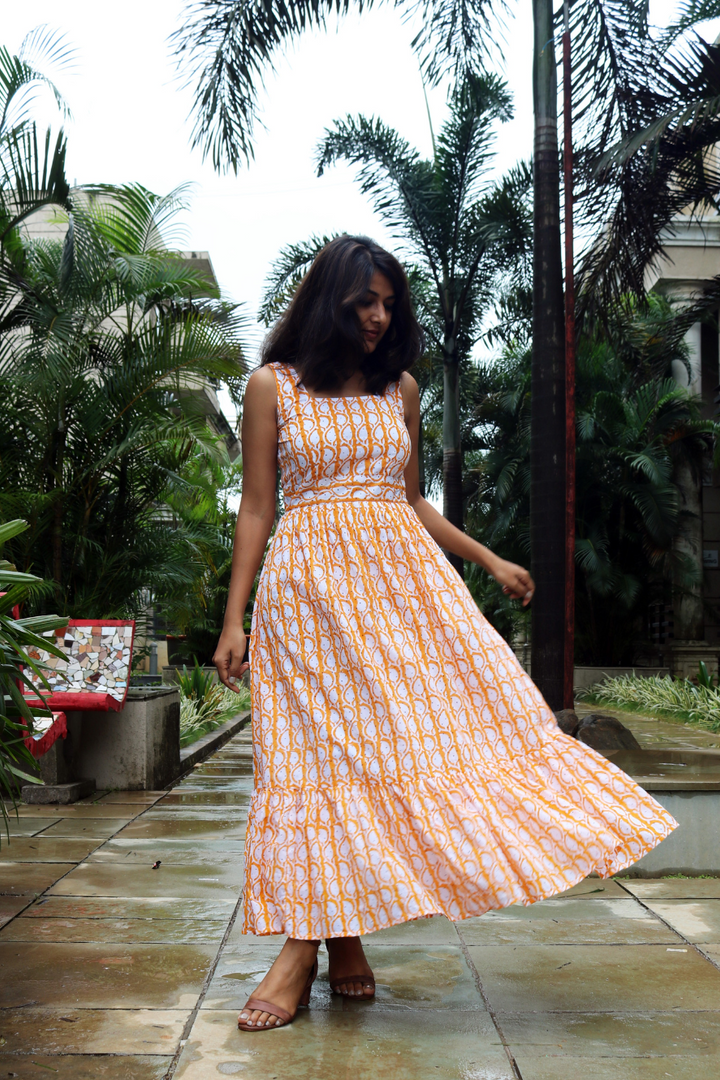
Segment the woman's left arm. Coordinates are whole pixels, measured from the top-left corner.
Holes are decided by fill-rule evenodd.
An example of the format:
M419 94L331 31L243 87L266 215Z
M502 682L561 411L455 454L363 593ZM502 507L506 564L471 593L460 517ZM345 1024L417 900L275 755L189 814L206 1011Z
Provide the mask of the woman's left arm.
M535 586L527 569L502 559L450 523L421 495L419 485L418 443L419 439L420 407L418 386L413 377L405 371L401 381L406 421L412 444L411 457L406 468L405 475L407 498L425 528L440 547L466 560L478 564L502 585L503 591L515 599L522 599L524 607L531 601Z

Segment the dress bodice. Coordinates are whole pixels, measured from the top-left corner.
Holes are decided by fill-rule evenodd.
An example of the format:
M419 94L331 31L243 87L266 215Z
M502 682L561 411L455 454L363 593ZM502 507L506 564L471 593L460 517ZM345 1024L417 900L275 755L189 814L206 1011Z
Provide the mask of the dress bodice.
M404 474L411 450L410 437L405 423L402 393L399 381L389 385L384 394L347 397L314 397L301 385L297 372L287 365L271 364L277 383L278 453L285 507L289 509L311 503L353 500L372 500L395 501L406 499Z

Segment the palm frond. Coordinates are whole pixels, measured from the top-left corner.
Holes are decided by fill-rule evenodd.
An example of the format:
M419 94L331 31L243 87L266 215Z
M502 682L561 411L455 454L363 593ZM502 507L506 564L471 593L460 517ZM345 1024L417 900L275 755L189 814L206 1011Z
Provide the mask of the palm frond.
M274 261L269 275L266 281L258 315L259 320L266 326L270 326L289 303L300 282L321 249L339 234L321 236L313 235L307 241L288 245L282 249Z
M180 27L172 37L179 68L182 72L183 84L193 86L194 93L192 145L201 149L204 158L210 158L215 168L237 170L242 160L249 161L253 155L252 139L258 103L258 89L263 86L266 74L274 70L275 59L281 47L307 29L324 28L331 14L344 15L352 6L361 13L373 7L373 0L315 0L308 2L250 0L201 0L188 4Z

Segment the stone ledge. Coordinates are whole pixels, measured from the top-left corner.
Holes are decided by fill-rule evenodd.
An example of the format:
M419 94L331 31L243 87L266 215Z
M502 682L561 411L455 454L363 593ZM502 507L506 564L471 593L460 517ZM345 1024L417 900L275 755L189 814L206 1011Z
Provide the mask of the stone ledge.
M222 746L249 722L251 714L249 710L235 716L187 747L180 749L180 768L183 775L196 765Z
M50 784L24 785L21 790L21 794L23 802L31 805L48 804L67 805L93 794L97 790L94 778L66 783Z

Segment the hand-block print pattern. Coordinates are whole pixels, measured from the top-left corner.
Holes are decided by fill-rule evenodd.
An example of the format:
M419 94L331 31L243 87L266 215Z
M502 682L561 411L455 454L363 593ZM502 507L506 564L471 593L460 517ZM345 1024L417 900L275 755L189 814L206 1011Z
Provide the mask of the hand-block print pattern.
M53 692L90 692L107 694L119 701L123 701L127 691L131 659L133 624L107 625L70 623L64 630L52 631L46 636L55 638L55 644L66 656L61 660L43 650L29 649L29 656L43 666L45 676ZM40 680L28 668L27 675L40 692L46 692Z
M594 871L605 877L629 866L668 835L676 823L662 807L608 760L560 731L549 708L509 648L479 612L465 586L406 501L403 474L410 450L399 386L391 386L384 397L317 400L305 392L292 369L273 365L278 389L279 456L286 507L263 567L254 612L251 655L256 783L247 836L246 930L257 934L282 933L306 939L366 933L436 912L457 920L517 902L527 904L564 890Z

